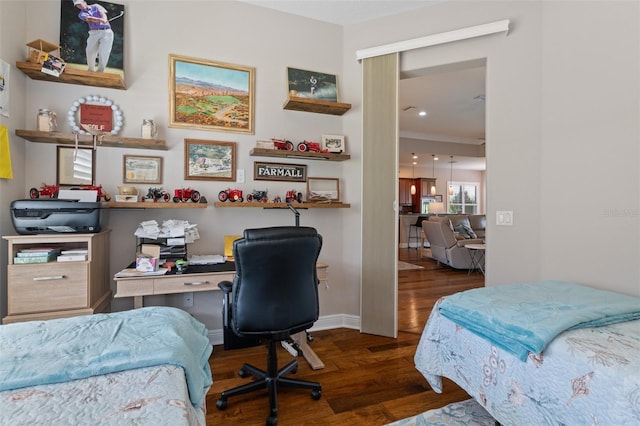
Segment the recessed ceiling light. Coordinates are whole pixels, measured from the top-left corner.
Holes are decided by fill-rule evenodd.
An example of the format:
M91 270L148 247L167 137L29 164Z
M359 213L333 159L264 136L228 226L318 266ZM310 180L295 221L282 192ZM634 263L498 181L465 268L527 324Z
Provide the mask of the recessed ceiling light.
M427 111L420 111L418 115L422 117L424 117L428 115Z
M412 153L412 157L413 159L417 159L419 157L414 153Z

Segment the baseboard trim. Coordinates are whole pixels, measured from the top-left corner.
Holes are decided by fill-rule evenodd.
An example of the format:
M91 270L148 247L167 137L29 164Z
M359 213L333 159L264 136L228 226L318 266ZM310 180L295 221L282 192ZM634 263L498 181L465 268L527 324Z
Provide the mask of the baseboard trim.
M309 331L311 332L316 331L340 328L346 328L360 330L360 320L359 316L342 314L337 314L335 315L329 315L320 317ZM209 330L208 335L209 340L212 345L222 345L224 342L223 333L223 329L216 329L214 330Z

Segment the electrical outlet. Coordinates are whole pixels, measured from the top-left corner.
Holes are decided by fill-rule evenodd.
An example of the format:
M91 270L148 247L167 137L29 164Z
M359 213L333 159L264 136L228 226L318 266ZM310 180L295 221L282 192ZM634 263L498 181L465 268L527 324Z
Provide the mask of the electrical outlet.
M188 293L183 293L183 307L193 307L193 293L191 292L186 292Z
M243 169L239 169L236 171L237 183L245 183L245 170Z

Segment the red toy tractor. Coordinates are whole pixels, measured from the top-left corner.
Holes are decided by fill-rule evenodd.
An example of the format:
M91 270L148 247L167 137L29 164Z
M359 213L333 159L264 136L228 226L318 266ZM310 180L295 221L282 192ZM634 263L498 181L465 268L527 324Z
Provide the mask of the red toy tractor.
M30 189L29 193L30 199L36 199L42 197L57 198L59 193L59 189L60 189L58 185L48 185L43 183L40 189L34 187Z
M320 144L321 143L304 140L304 141L298 144L297 146L297 150L301 152L312 152L327 153L328 151L322 149Z
M228 200L232 202L239 201L237 202L242 202L244 201L243 194L242 190L236 189L225 189L227 190L220 191L218 195L218 197L219 201L224 202Z
M285 199L287 203L289 203L293 201L302 202L302 193L294 190L289 190L291 191L287 191Z
M175 189L174 192L173 202L177 203L180 202L186 202L190 200L195 203L199 203L201 196L199 192L191 188L182 188L180 189Z
M293 151L294 149L294 144L290 141L281 139L277 139L273 138L270 140L273 142L274 146L275 149Z

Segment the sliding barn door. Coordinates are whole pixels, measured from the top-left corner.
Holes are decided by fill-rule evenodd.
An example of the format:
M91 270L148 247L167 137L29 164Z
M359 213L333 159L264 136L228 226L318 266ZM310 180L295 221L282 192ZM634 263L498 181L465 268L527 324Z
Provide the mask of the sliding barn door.
M398 223L397 210L398 178L398 115L397 111L398 91L398 53L363 59L363 154L362 239L361 328L361 332L397 338L397 257Z

